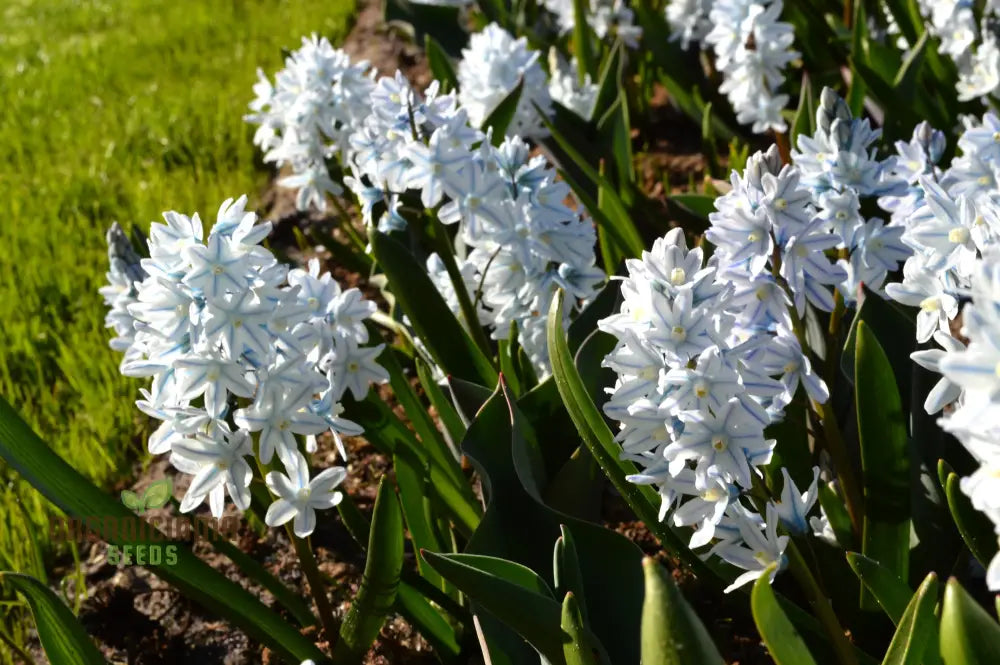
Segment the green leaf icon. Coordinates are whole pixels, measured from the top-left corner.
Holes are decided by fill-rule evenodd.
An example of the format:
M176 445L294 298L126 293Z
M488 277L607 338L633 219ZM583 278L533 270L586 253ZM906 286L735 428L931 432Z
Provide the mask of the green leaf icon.
M121 493L121 499L123 504L130 509L141 513L144 512L144 500L135 493L128 490L123 490Z
M150 484L144 495L146 508L151 509L159 508L163 506L169 501L172 496L172 482L170 478L163 478Z

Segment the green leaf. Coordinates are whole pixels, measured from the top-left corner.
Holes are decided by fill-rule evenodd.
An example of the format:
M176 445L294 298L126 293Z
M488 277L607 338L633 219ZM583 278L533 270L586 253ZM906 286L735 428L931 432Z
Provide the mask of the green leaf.
M898 625L913 594L912 590L899 577L897 573L878 561L855 552L848 552L846 556L848 563L863 584L876 599L892 622Z
M707 220L710 213L715 212L715 197L699 194L676 194L668 196L668 200L678 205L698 217Z
M904 411L910 412L909 404L911 388L911 371L914 364L909 356L916 348L916 338L915 317L864 286L858 296L858 305L841 356L841 369L852 384L854 383L857 330L860 322L864 321L874 333L876 338L894 342L884 349L889 358L894 375L899 383L899 393L902 400Z
M124 506L132 510L141 513L145 511L145 501L137 494L129 490L122 490L121 495L121 500Z
M154 509L159 508L165 505L169 502L173 494L173 488L172 481L168 476L167 477L154 481L147 487L144 496L145 505L147 509Z
M300 662L310 658L322 663L324 655L291 624L285 621L243 588L206 564L193 553L188 545L159 539L155 542L147 539L123 537L121 528L107 533L103 521L94 529L105 541L118 546L176 546L176 562L172 565L147 565L152 572L176 588L186 597L225 619L290 662ZM99 490L56 454L39 438L6 401L0 398L0 456L44 496L69 517L83 519L92 516L123 519L135 519L135 515L114 498Z
M441 85L441 92L446 93L458 90L458 78L450 58L441 45L430 33L424 35L424 46L428 65L435 80L439 81Z
M50 662L62 665L106 665L106 662L84 628L70 610L54 592L33 577L16 573L5 572L0 574L0 581L8 583L25 597L34 618L40 642Z
M654 559L648 557L643 560L645 584L645 597L643 603L641 636L643 665L723 665L723 660L703 624L680 592L671 575L662 568Z
M991 524L986 516L974 508L970 500L960 489L960 480L956 473L950 473L945 486L945 491L951 513L962 537L971 552L983 566L988 566L998 551L997 537Z
M932 638L936 633L936 617L934 612L937 600L938 586L937 575L932 572L927 576L914 595L904 613L883 660L882 665L919 665L925 661L925 652L933 643Z
M597 61L595 41L588 19L590 11L590 2L586 0L572 0L574 18L573 37L573 50L578 62L578 83L583 84L586 75L595 76L597 72Z
M492 143L497 146L503 142L508 128L516 113L523 89L524 81L523 76L514 88L490 113L483 122L481 128L484 132L492 127Z
M454 407L448 399L441 387L434 379L430 367L418 357L415 362L421 385L431 404L435 409L449 439L449 444L455 447L465 434L466 428Z
M551 593L544 581L528 568L509 561L485 556L450 554L437 554L424 551L422 555L440 574L469 596L477 604L512 628L550 662L556 665L564 663L562 645L566 638L561 629L561 607L552 597Z
M547 450L551 442L540 438L525 417L521 400L515 405L501 382L500 390L490 397L469 429L463 448L482 478L487 507L482 522L467 547L467 552L502 557L528 567L547 580L553 572L553 544L563 532L571 533L580 567L583 590L579 597L586 598L588 621L599 642L608 647L613 663L638 662L642 583L640 565L642 553L630 540L610 530L555 511L544 502L545 482L543 448ZM496 665L499 651L514 649L524 641L497 620L494 626L483 626ZM509 436L509 446L498 443L503 435ZM508 634L515 642L505 639Z
M995 665L1000 651L1000 625L980 606L969 596L956 579L951 578L946 585L941 618L940 652L945 665Z
M807 73L803 73L800 95L799 101L794 120L791 127L790 140L791 145L797 145L797 137L800 135L810 136L814 133L815 111L815 102L812 95L812 88L810 79Z
M404 544L403 517L392 485L383 478L378 489L370 531L367 558L361 584L341 627L340 637L334 648L333 659L339 663L360 663L377 636L396 600L403 562Z
M603 117L619 97L619 92L622 82L622 64L625 48L621 42L616 42L609 51L602 65L599 77L597 79L598 90L595 99L593 117L598 118Z
M905 55L902 65L893 82L894 89L901 99L910 99L916 92L916 81L923 63L924 56L930 36L926 30L920 38Z
M399 495L405 521L415 548L436 551L442 549L432 525L433 514L431 500L430 476L424 464L406 451L398 450L393 459L393 465L399 490ZM417 564L421 574L436 586L441 586L442 581L439 575L418 559Z
M683 540L667 525L659 521L658 514L659 498L651 487L628 482L625 477L638 472L631 461L620 459L621 450L603 417L593 403L570 355L562 325L563 294L561 290L552 299L548 321L548 346L553 375L560 394L579 433L596 461L629 506L654 534L668 551L677 556L703 577L712 577L711 569L688 549Z
M588 620L583 578L576 550L575 542L570 531L564 525L560 525L561 535L556 541L553 559L553 570L556 593L560 595L574 594L578 600L573 601L585 625Z
M751 607L754 620L759 632L771 655L777 665L815 665L815 661L801 636L779 605L771 586L770 579L774 568L774 563L755 581L751 595Z
M818 487L818 496L823 512L827 515L838 542L844 548L854 548L854 536L849 515L843 500L834 490L824 483L820 483Z
M585 624L579 605L574 594L570 592L566 594L562 606L561 627L566 636L566 640L563 644L563 654L567 665L595 665L599 662L595 655L595 649L586 633Z
M397 605L399 610L411 625L415 626L434 649L436 653L441 655L448 659L458 658L461 650L455 629L448 621L428 600L422 593L405 583L401 583L397 593Z
M373 253L386 277L399 305L409 318L418 337L424 341L431 355L446 373L470 381L488 385L495 385L498 375L492 365L458 321L433 284L423 268L404 245L382 233L373 231L370 237Z
M858 426L861 451L865 502L862 550L865 555L886 565L902 579L907 579L909 566L910 514L910 455L906 424L899 393L889 360L872 331L864 321L860 321L857 329L855 385ZM863 592L861 601L864 608L872 607L871 597Z

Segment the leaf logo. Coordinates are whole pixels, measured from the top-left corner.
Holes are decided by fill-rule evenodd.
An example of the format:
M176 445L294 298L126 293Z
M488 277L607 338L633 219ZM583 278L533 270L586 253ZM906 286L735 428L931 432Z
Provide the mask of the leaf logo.
M159 480L152 482L141 496L134 492L127 490L121 492L122 503L128 508L141 514L148 510L162 507L169 501L173 494L172 482L170 478L164 478Z

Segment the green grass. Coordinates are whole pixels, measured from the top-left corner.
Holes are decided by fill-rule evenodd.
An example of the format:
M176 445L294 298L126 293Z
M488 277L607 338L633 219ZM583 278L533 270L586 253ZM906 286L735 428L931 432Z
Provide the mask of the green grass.
M0 391L54 448L93 481L108 485L144 452L144 426L133 404L139 384L117 374L118 355L109 349L98 290L107 266L104 232L112 221L145 229L163 210L198 211L210 221L223 198L249 193L252 206L269 177L251 143L252 129L242 121L258 65L270 74L282 64L281 48L297 46L301 36L315 32L335 38L343 37L355 0L105 0L5 0L0 11ZM48 550L45 502L0 463L0 567L45 574L39 562Z

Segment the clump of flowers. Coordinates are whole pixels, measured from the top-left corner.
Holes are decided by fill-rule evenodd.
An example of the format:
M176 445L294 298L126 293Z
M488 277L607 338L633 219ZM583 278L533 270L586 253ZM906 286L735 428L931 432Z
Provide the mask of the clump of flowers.
M790 48L794 40L792 25L779 20L783 7L783 0L672 0L665 9L666 19L672 30L671 39L679 40L686 49L690 43L705 43L713 48L716 66L726 77L719 91L726 95L736 112L738 121L751 126L754 132L763 133L769 130L784 131L788 128L781 112L788 102L788 95L777 92L785 80L783 69L800 55Z
M944 148L944 136L926 126L918 127L910 144L898 145L899 153L912 157L914 178L906 204L897 213L906 227L901 239L914 250L904 266L902 282L886 285L887 294L901 303L919 308L916 327L918 342L935 341L935 347L912 353L913 361L943 376L928 395L923 408L930 414L941 412L940 426L955 435L982 467L961 482L961 490L994 522L1000 538L1000 511L996 499L997 462L1000 458L1000 408L998 384L1000 360L1000 197L997 187L1000 153L997 140L1000 119L990 111L980 121L970 120L958 143L963 153L945 170L935 166ZM987 583L991 590L1000 590L1000 557L996 557L987 570ZM952 333L960 324L961 338ZM972 301L960 308L961 300Z
M544 131L532 102L550 106L545 75L537 61L538 53L527 50L525 39L515 40L495 24L474 37L458 72L462 85L460 94L441 94L439 82L433 82L420 95L400 73L373 81L364 103L367 113L342 128L343 146L337 150L345 176L343 182L357 197L365 224L387 233L405 229L410 223L430 223L430 216L446 226L457 225L457 268L462 277L457 285L448 272L444 257L432 253L427 261L428 272L457 315L461 312L459 293L475 303L478 320L470 323L488 326L494 339L506 339L515 323L521 345L541 375L548 371L544 313L556 288L563 287L577 298L577 305L587 302L603 279L603 272L595 267L593 223L578 206L566 205L572 193L542 156L531 157L529 146L513 131L498 147L477 126L522 79L525 87L511 128L536 137ZM323 79L312 79L315 85L327 86ZM294 54L291 63L302 59Z
M634 12L628 8L624 0L590 0L588 4L587 21L588 25L600 39L617 37L627 46L633 49L638 48L642 33L642 28L634 24ZM561 33L569 33L575 28L575 14L573 0L543 0L543 6L554 14Z
M298 190L297 207L303 210L311 206L324 211L328 196L342 193L342 187L332 179L327 166L327 161L343 152L348 137L362 118L369 113L368 100L373 86L367 61L352 63L346 53L333 47L326 38L313 37L302 39L302 47L286 57L285 67L277 74L273 85L263 72L258 71L258 82L254 87L256 98L250 105L251 112L245 119L259 125L253 142L265 152L264 160L280 168L288 166L293 173L278 180L280 185Z
M457 69L459 88L458 101L468 114L469 121L475 127L482 127L484 122L503 100L522 82L522 91L514 117L509 128L511 133L528 138L546 137L547 132L535 108L536 104L547 116L552 114L551 102L546 75L539 61L539 52L528 49L526 37L516 39L497 24L491 23L481 31L472 35Z
M152 379L137 407L162 423L148 441L150 454L166 454L177 471L193 476L180 508L187 513L208 500L213 516L222 516L226 494L240 511L249 507L249 485L255 469L279 460L284 470L266 473L267 483L278 498L266 515L272 527L294 519L294 533L303 538L315 528L315 509L333 507L341 496L334 490L346 475L343 469L327 469L311 480L303 451L316 443L303 444L299 438L331 431L342 456L347 456L340 435L359 435L362 428L342 416L341 399L349 390L356 400L365 397L371 382L386 382L389 376L375 361L384 345L370 346L365 321L376 308L355 289L342 290L314 259L307 270L288 269L260 244L272 228L269 222L256 224L256 215L245 211L246 198L224 201L206 238L200 217L164 212L165 223L151 225L148 258L139 259L117 226L109 232L110 286L101 290L111 310L107 319L118 335L111 346L125 353L120 368L124 375Z
M838 286L841 295L847 303L853 302L862 282L870 289L878 291L887 277L912 251L900 240L905 228L895 216L889 224L879 217L866 218L862 211L864 200L875 199L887 210L894 210L908 193L905 178L909 176L908 167L923 169L923 161L916 165L910 159L900 168L895 157L878 158L876 144L881 135L881 129L872 129L867 118L854 118L843 99L828 88L824 88L816 115L816 132L811 136L799 135L798 150L792 152L793 162L801 173L803 185L808 187L824 229L836 237L835 247L840 251L845 278Z
M628 260L621 313L602 321L599 326L620 340L604 363L619 375L604 411L619 423L623 455L644 469L630 481L656 485L662 498L661 519L673 508L673 523L697 526L690 546L697 548L716 541L709 552L747 570L730 589L758 577L772 562L784 566L783 551L788 538L777 534L779 521L791 534L809 532L808 513L816 500L817 469L811 487L802 495L787 475L782 502L770 504L762 514L740 497L754 488L763 466L770 462L775 441L765 438L765 427L782 419L785 410L802 388L810 400L823 404L829 397L824 380L814 371L802 336L807 307L830 311L835 304L831 289L845 278L844 269L824 254L838 242L813 209L809 191L801 185L797 167L782 166L776 148L751 156L743 174L732 174L732 191L718 199L706 236L717 248L707 263L700 248L687 249L679 229L658 240L640 260Z
M940 40L940 50L950 56L958 67L959 80L956 86L959 99L965 101L980 99L984 101L1000 87L1000 54L994 24L1000 16L1000 7L994 2L987 2L978 10L974 3L963 0L918 0L919 11L927 21L928 30ZM981 12L977 22L976 12Z

